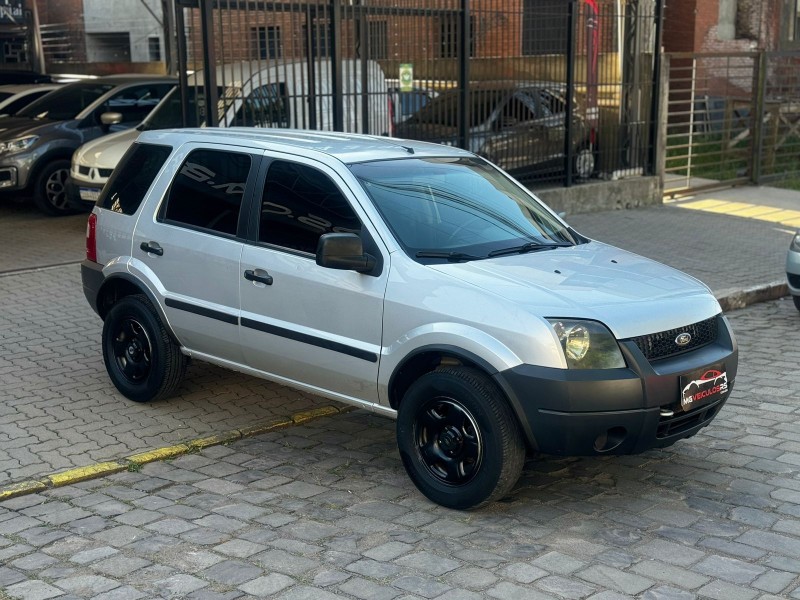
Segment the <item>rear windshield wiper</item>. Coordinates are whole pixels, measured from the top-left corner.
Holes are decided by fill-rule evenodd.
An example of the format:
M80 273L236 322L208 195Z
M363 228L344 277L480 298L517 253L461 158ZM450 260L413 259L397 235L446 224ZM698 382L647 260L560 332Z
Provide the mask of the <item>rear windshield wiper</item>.
M418 258L438 258L445 259L449 262L461 262L475 260L480 260L487 257L471 255L466 253L460 252L424 251L417 251L415 255Z
M489 252L488 257L492 257L510 254L521 254L536 251L556 248L559 247L568 247L574 245L570 243L547 242L549 243L529 242L521 245L500 249Z

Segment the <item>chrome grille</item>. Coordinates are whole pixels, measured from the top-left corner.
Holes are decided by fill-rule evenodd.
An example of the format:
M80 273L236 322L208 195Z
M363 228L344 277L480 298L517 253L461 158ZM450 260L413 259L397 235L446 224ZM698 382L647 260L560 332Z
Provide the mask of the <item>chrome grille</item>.
M636 344L647 359L651 361L668 358L706 345L713 342L717 339L718 331L717 317L709 319L686 326L662 332L635 337L629 340ZM676 337L683 332L691 334L691 340L687 346L678 346L675 342Z

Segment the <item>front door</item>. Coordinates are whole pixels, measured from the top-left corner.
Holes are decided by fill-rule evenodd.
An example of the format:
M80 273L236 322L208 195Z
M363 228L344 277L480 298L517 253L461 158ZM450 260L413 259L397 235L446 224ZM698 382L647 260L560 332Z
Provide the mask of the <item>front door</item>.
M381 346L383 303L388 267L385 263L380 272L372 275L320 267L315 262L316 243L322 234L332 232L358 232L375 254L380 252L364 223L360 210L344 180L331 168L316 162L299 158L273 156L268 167L260 201L257 234L243 249L239 279L241 294L241 338L248 365L276 377L336 396L368 402L378 402L377 378Z

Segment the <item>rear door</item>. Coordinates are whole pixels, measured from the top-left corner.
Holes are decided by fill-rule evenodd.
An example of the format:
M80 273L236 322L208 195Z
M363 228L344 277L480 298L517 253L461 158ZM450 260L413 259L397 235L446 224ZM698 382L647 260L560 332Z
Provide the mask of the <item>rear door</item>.
M276 377L347 398L377 403L377 378L381 344L383 304L388 268L384 250L366 225L366 220L344 179L328 166L300 157L274 154L267 157L266 174L254 198L254 222L258 221L258 229L252 240L244 246L239 277L241 293L241 338L248 365ZM318 237L328 232L355 232L360 234L367 250L382 262L382 268L371 275L320 267L314 262Z
M238 340L239 296L239 262L243 246L242 233L246 220L242 217L241 204L254 185L252 174L257 173L261 158L245 148L221 144L186 144L173 158L166 170L175 174L155 214L141 216L137 225L132 252L134 257L142 261L153 273L167 318L182 344L194 351L238 363L244 362Z

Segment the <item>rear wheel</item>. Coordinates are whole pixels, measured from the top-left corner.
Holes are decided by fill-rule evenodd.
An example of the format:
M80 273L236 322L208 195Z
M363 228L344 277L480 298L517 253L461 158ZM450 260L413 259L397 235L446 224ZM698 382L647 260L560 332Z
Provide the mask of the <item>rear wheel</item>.
M461 367L443 367L424 375L411 385L400 404L397 423L398 446L404 466L413 482L423 494L436 503L455 509L471 509L498 500L509 491L518 480L525 458L525 450L521 432L509 405L490 379L477 370Z
M108 374L117 389L129 399L139 402L151 401L170 396L180 383L185 372L187 360L178 347L171 339L155 310L144 295L136 295L123 298L111 308L104 322L102 337L103 355Z
M69 205L67 196L66 185L69 176L70 160L60 159L49 162L38 175L34 183L33 194L33 199L37 208L46 214L54 216L73 214L78 212Z
M578 149L574 158L574 172L577 177L581 179L588 179L594 174L596 166L595 152L589 146L585 146Z

